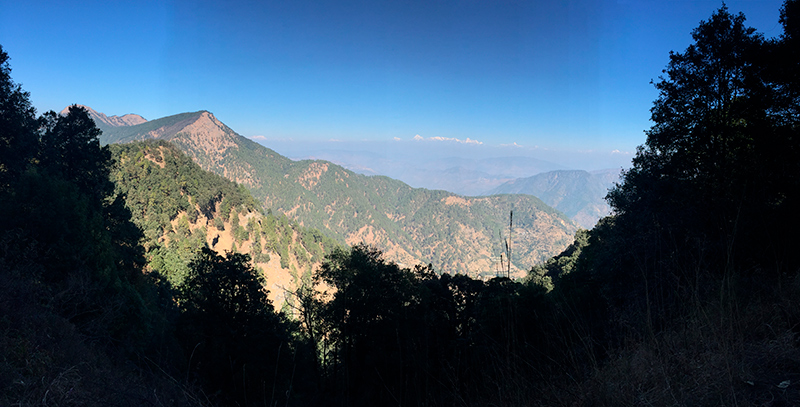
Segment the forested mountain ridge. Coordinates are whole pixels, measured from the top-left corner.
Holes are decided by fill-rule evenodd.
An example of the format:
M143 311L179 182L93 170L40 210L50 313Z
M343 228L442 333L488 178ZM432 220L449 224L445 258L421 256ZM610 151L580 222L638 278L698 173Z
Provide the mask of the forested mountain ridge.
M294 299L285 292L294 292L301 286L310 286L312 271L318 267L324 255L338 244L317 231L302 227L282 214L263 213L259 205L246 189L221 176L204 170L170 143L162 140L152 140L111 146L112 157L118 163L111 175L119 194L125 197L126 206L131 210L133 222L142 229L149 271L162 274L175 286L181 285L189 264L201 247L208 246L221 255L231 251L251 256L255 268L264 274L272 302L278 306Z
M488 197L463 197L447 192L412 188L402 182L385 177L360 175L329 162L312 160L294 161L237 134L209 112L201 111L170 116L137 125L108 129L101 138L102 142L115 143L156 138L170 141L192 158L203 168L217 173L246 186L265 207L296 220L302 225L324 231L340 242L350 244L364 242L383 250L388 258L403 264L432 263L436 269L449 272L493 275L500 269L500 256L504 251L503 243L509 233L509 215L513 209L512 246L512 275L521 276L528 269L564 249L571 241L577 226L562 214L533 196L507 195Z
M542 173L529 177L515 179L504 183L487 192L486 195L503 194L526 194L536 196L549 205L559 210L586 229L592 229L598 220L610 214L610 208L605 199L609 189L619 180L621 169L586 172L582 170L559 170Z

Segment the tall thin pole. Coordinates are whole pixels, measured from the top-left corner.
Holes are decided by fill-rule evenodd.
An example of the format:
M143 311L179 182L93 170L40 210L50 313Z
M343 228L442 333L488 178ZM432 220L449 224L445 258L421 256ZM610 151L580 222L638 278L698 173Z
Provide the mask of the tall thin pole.
M513 208L510 212L509 223L509 237L506 245L508 266L507 271L507 278L511 279L510 278L510 274L512 254L512 245L513 223Z

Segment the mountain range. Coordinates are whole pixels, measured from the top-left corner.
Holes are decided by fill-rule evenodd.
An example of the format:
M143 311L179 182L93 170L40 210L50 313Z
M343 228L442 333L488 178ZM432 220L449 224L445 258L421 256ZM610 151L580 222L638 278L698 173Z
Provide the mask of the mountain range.
M382 175L401 180L416 187L445 190L466 196L484 195L490 190L504 183L515 179L549 171L568 169L558 164L530 157L518 156L476 157L456 155L450 156L435 154L427 154L420 146L406 145L399 143L369 146L373 151L361 149L357 146L342 142L339 149L316 149L308 151L299 151L292 147L279 144L292 154L291 159L321 159L333 162L355 172L367 175ZM460 151L465 154L474 153L469 151Z
M94 121L96 125L101 131L105 131L117 127L131 126L144 123L148 120L137 114L126 114L122 116L115 116L117 115L108 116L103 113L96 111L90 107L86 106L82 106L89 114ZM61 116L67 114L69 107L67 107L60 112Z
M445 190L464 196L481 196L502 193L521 193L537 196L549 205L563 212L583 227L589 229L601 218L609 214L609 208L604 199L607 192L619 178L622 167L609 168L586 171L569 167L566 161L560 164L527 155L515 155L522 153L512 146L476 146L450 141L416 140L336 141L296 141L255 137L259 142L276 150L294 160L315 159L326 160L363 175L383 175L400 180L414 187ZM542 156L558 159L558 154L553 156L551 151L541 151Z
M106 127L100 139L102 144L123 143L139 140L160 139L171 142L203 168L244 185L265 208L286 215L303 226L318 229L344 244L367 243L381 249L389 259L408 266L419 263L432 263L436 269L443 272L487 276L496 274L500 268L506 240L511 236L511 276L521 276L533 266L559 253L571 242L578 225L534 196L505 194L496 196L464 197L450 192L411 187L404 183L384 176L364 176L327 161L317 160L292 161L272 150L239 135L207 111L180 114L137 124ZM509 224L513 210L513 224Z
M557 170L517 179L506 182L488 191L486 195L503 194L527 194L537 196L549 205L559 210L586 229L592 229L599 219L610 214L610 208L604 198L611 187L619 180L620 169L587 172L582 170Z

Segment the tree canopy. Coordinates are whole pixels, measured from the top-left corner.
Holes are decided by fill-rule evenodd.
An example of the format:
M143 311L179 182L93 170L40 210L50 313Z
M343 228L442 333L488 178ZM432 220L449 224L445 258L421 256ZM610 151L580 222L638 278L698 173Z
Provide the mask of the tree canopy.
M36 133L38 126L36 118L36 113L29 99L29 93L22 90L21 85L15 83L11 78L11 71L8 54L0 47L0 188L5 188L10 181L21 174L27 163L35 154L37 141Z
M291 376L286 374L291 353L289 333L286 324L274 311L263 284L263 277L250 266L250 256L230 252L223 257L206 247L201 249L189 266L190 271L183 285L179 288L176 299L182 313L178 323L178 333L191 370L208 390L221 391L226 395L221 401L246 404L250 401L268 400L275 395L274 388L276 382L281 390L278 394L282 399L291 385Z
M638 149L631 169L624 173L623 180L608 196L620 227L650 230L683 254L705 250L713 262L750 264L760 268L771 267L776 261L782 269L796 263L790 256L790 247L766 235L781 234L787 242L799 223L796 212L799 183L797 120L787 113L786 101L791 99L792 79L776 73L785 71L786 59L774 53L792 52L785 47L788 36L777 42L767 41L752 28L746 27L744 15L731 15L724 5L692 32L694 43L681 53L672 52L664 76L655 84L660 94L651 111L654 124L648 132L645 144ZM773 253L772 259L757 259L762 253ZM785 10L794 7L794 2L786 2Z
M112 163L111 154L108 147L101 147L98 138L101 133L89 115L85 108L74 105L69 107L67 115L59 115L52 111L46 113L39 119L40 125L40 165L53 174L69 179L79 187L84 193L93 194L101 200L112 193L114 187L109 178Z

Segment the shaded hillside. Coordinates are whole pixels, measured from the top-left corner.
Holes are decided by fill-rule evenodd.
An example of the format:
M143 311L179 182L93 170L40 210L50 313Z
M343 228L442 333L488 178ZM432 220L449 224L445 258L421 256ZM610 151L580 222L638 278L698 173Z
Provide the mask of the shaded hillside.
M584 228L591 229L599 219L610 214L610 208L604 199L609 190L619 178L619 169L589 172L581 170L562 170L548 172L525 178L521 178L509 181L489 191L486 195L505 194L526 194L535 196L564 213Z
M104 137L105 142L123 142L140 139L157 138L169 140L195 160L200 166L247 186L264 207L286 214L305 226L327 231L340 242L350 244L362 242L374 245L387 253L388 258L404 264L433 263L438 270L487 275L493 275L499 268L502 243L508 232L509 211L514 210L513 261L517 275L557 253L571 242L576 225L537 198L529 196L507 196L464 198L448 192L411 188L407 184L385 177L366 177L325 161L294 161L237 134L206 111L172 116L129 127L111 129Z
M124 194L127 206L132 212L133 220L144 232L144 245L150 269L163 275L174 285L179 285L188 270L188 265L201 247L208 246L221 254L230 251L251 255L254 265L265 274L271 300L279 307L284 301L286 288L293 291L304 282L308 284L313 269L336 243L314 230L302 227L285 216L262 212L259 205L246 189L216 174L205 171L171 144L162 140L112 145L111 151L118 164L112 176L119 192Z

